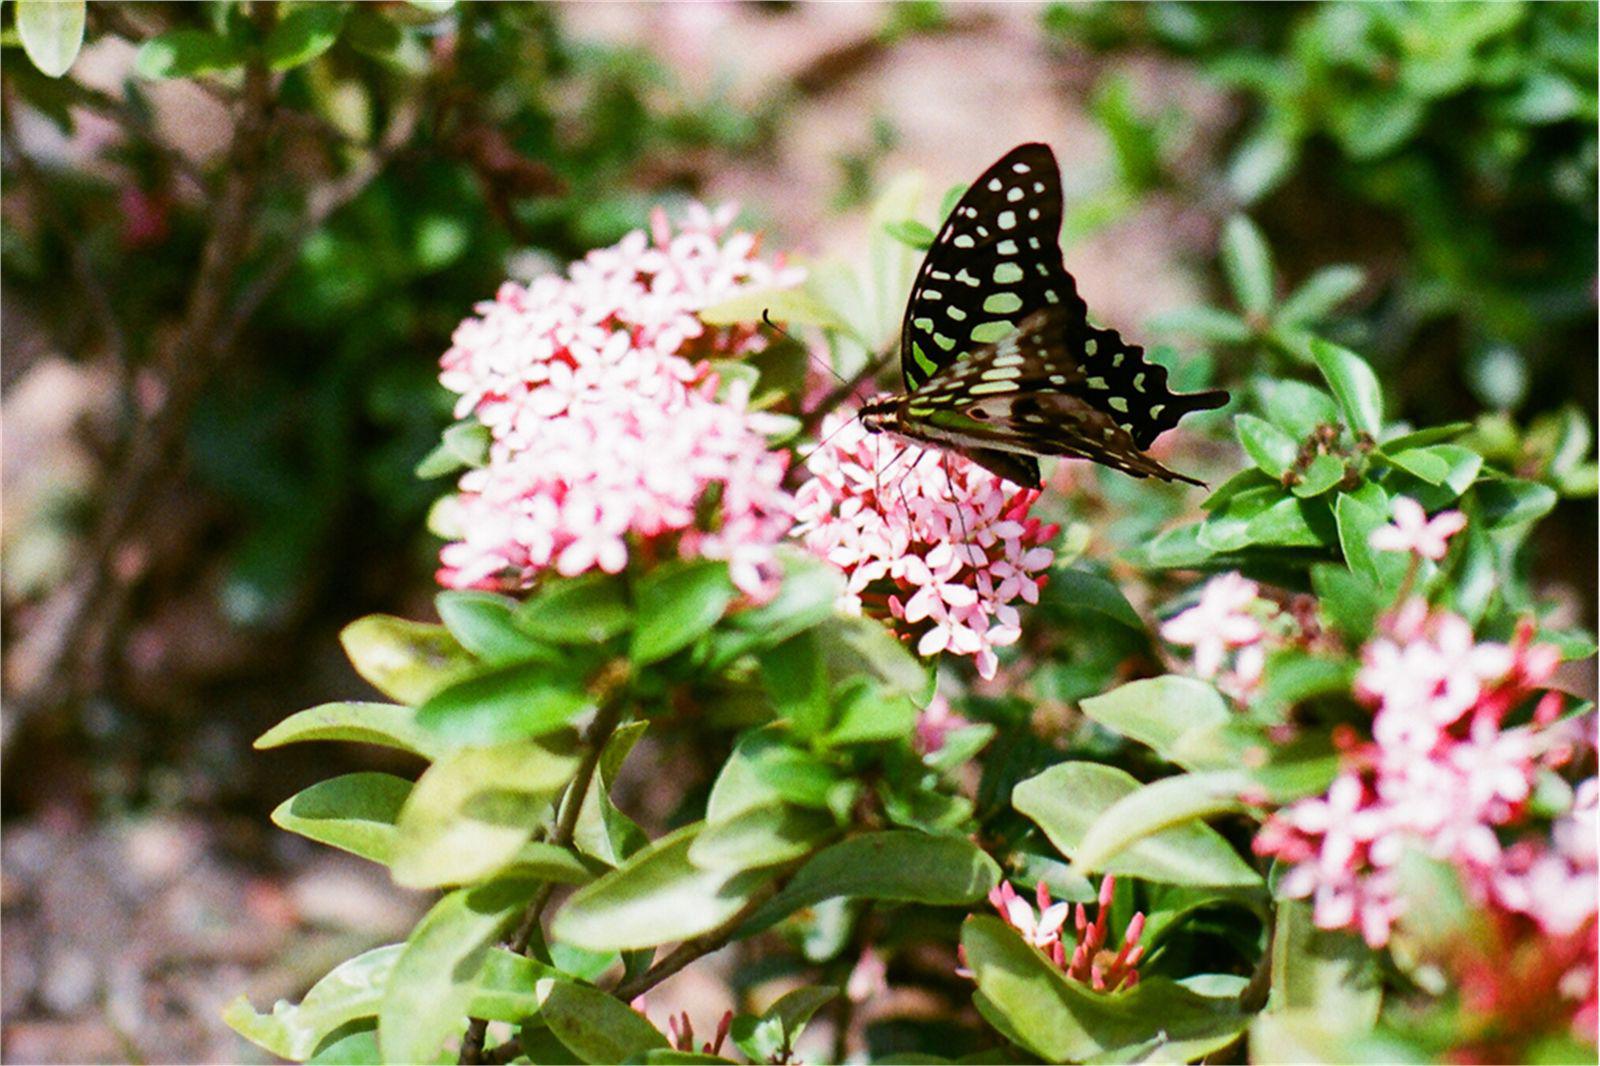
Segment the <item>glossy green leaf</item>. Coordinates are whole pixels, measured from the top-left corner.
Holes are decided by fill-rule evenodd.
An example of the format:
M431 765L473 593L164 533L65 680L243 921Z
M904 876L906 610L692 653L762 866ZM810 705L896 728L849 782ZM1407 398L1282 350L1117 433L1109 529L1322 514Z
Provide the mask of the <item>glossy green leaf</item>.
M1540 519L1553 508L1558 498L1554 490L1537 482L1512 478L1484 480L1476 486L1476 492L1484 521L1491 530L1503 530L1522 526Z
M1092 720L1125 737L1148 746L1167 761L1177 761L1191 769L1199 768L1180 761L1177 757L1183 739L1187 734L1209 730L1229 720L1232 716L1223 698L1211 685L1193 678L1166 675L1132 682L1117 687L1102 695L1085 699L1079 704L1083 713Z
M1312 586L1323 616L1332 627L1354 642L1360 643L1370 634L1378 613L1388 605L1374 580L1346 569L1344 565L1316 564L1311 569Z
M808 740L817 736L828 728L832 715L828 674L818 635L815 630L807 630L763 651L759 657L762 680L767 693L780 718L786 720L798 738Z
M379 1043L385 1062L402 1064L432 1062L444 1041L464 1030L467 1013L479 991L492 944L519 917L537 887L534 881L494 881L449 893L436 903L414 928L389 975L378 1013Z
M1338 405L1326 393L1302 382L1262 377L1252 382L1252 390L1256 395L1256 407L1271 421L1297 440L1303 440L1312 434L1319 426L1338 423L1340 419Z
M1299 444L1296 439L1272 423L1248 414L1241 414L1234 417L1235 431L1242 447L1258 469L1277 480L1293 467L1299 452Z
M698 867L729 873L783 864L802 857L822 844L835 830L835 819L820 811L776 803L771 805L749 808L730 818L708 825L698 836L689 852L690 861Z
M555 795L565 786L577 767L577 756L527 740L490 747L468 748L442 758L421 776L401 811L391 869L395 882L406 887L424 888L467 883L484 877L512 862L539 825Z
M758 1017L743 1015L734 1018L730 1033L733 1040L752 1062L791 1062L795 1042L817 1011L838 996L840 989L829 986L802 986L783 995Z
M1241 344L1250 340L1254 333L1251 325L1238 316L1217 308L1198 306L1165 312L1151 318L1147 327L1152 333L1171 333L1187 335L1203 341L1221 344Z
M831 748L855 744L880 742L909 736L914 729L920 709L908 694L883 688L858 677L835 687L832 694L834 722L819 740Z
M1019 1043L1050 1062L1113 1061L1192 1061L1230 1044L1250 1021L1238 1008L1237 996L1206 997L1162 977L1148 978L1130 990L1110 995L1097 993L1071 980L997 918L984 915L970 918L963 924L961 940L967 962L987 1006L1004 1020L1005 1030Z
M27 57L40 72L51 78L61 77L69 70L81 49L84 37L86 0L17 0L14 10L15 27Z
M766 928L794 911L836 896L948 906L967 904L982 898L997 884L1001 873L993 859L967 840L948 836L934 836L906 829L861 834L828 847L807 862L776 897L761 907L745 926L747 933Z
M1335 513L1341 547L1347 566L1376 588L1389 587L1387 580L1393 576L1392 560L1382 557L1393 553L1385 553L1371 547L1370 538L1375 531L1388 523L1388 512L1370 505L1357 496L1348 493L1339 495L1335 508ZM1401 572L1406 567L1403 556L1399 561Z
M632 950L687 939L712 930L736 915L765 880L760 873L725 873L694 866L688 854L704 823L693 823L653 842L621 865L575 893L557 913L552 929L553 936L592 951Z
M413 783L388 773L364 772L344 775L318 782L280 804L271 815L272 821L281 828L385 865L391 860L395 837L395 821Z
M1340 1063L1352 1066L1396 1066L1400 1064L1424 1064L1436 1061L1434 1054L1423 1048L1407 1044L1395 1033L1383 1030L1354 1031L1338 1025L1338 1019L1327 1017L1317 1010L1264 1011L1253 1020L1249 1033L1249 1061L1259 1063Z
M377 1041L376 1022L369 1019L360 1019L346 1024L328 1035L318 1046L307 1062L315 1066L369 1066L383 1061Z
M342 963L316 983L297 1005L280 999L269 1014L256 1013L244 995L237 998L223 1011L223 1020L241 1035L280 1058L304 1062L340 1028L361 1019L377 1018L392 971L406 948L402 943L372 949ZM538 1011L535 982L554 973L547 966L497 947L488 952L468 1010L473 1016L508 1022L516 1022Z
M522 878L561 884L584 884L594 879L594 872L572 850L542 841L534 841L523 845L502 870L502 875L508 878Z
M1338 403L1348 426L1353 430L1367 433L1375 439L1382 430L1383 399L1380 385L1370 366L1355 353L1318 338L1311 341L1311 353Z
M657 567L637 583L635 624L629 654L635 663L644 664L663 659L686 647L712 628L735 597L736 591L729 577L726 563L704 559L672 562Z
M610 798L610 789L629 753L649 729L648 721L627 723L617 729L607 741L596 772L591 779L575 826L574 845L580 851L615 867L648 843L648 838L637 824L616 808Z
M312 60L333 46L343 26L346 10L342 3L315 3L294 8L283 15L268 35L262 49L270 67L280 71L294 68Z
M1323 319L1359 290L1364 280L1364 270L1348 263L1321 268L1284 300L1277 312L1276 319L1280 324L1291 326L1308 326Z
M439 593L435 601L442 622L463 647L486 664L501 665L531 660L560 661L557 653L522 630L516 620L520 605L509 597L478 590L452 590Z
M1269 1010L1314 1010L1324 1017L1329 1025L1363 1031L1370 1030L1376 1023L1382 1000L1381 971L1376 953L1355 933L1319 929L1313 924L1310 904L1302 900L1283 900L1276 907L1275 932L1272 941L1272 981Z
M1220 246L1221 263L1239 306L1249 315L1265 315L1270 311L1274 297L1274 275L1270 251L1259 229L1244 215L1234 215L1225 224Z
M1196 774L1170 778L1155 794L1121 769L1092 763L1066 761L1018 784L1012 794L1013 807L1039 825L1059 852L1084 871L1105 871L1163 883L1215 887L1252 887L1260 884L1260 877L1216 831L1197 820L1204 815L1237 809L1237 802L1219 802L1216 789L1195 786Z
M431 625L385 615L369 615L346 626L340 633L340 640L357 673L385 695L401 703L420 704L438 690L479 670L474 659L442 625Z
M1290 489L1296 497L1304 499L1319 496L1331 490L1345 479L1346 469L1344 462L1332 454L1323 453L1314 457Z
M486 465L492 438L489 428L473 421L454 424L443 431L440 443L417 464L414 471L417 477L426 480L444 476L465 468L476 468ZM389 27L398 35L399 30L386 20L367 13L364 19L352 19L352 25L373 22Z
M1071 568L1059 568L1052 571L1044 593L1046 601L1090 611L1141 633L1145 631L1144 622L1115 583L1089 571Z
M852 326L831 307L805 287L740 293L698 312L697 317L710 326L761 323L764 313L776 322L786 325L811 325L831 330L852 332Z
M831 675L837 677L865 676L875 680L887 690L907 694L918 707L927 703L933 692L932 672L879 622L864 617L840 618L830 620L821 636Z
M258 749L269 749L292 743L311 741L349 741L373 744L395 748L433 760L449 748L439 737L415 724L415 708L393 704L357 702L323 704L294 714L258 738L253 745Z
M884 230L890 236L914 249L925 251L931 246L936 236L935 232L924 224L913 219L904 219L885 224Z
M135 56L134 69L141 77L153 80L194 76L222 71L241 65L245 59L244 49L230 38L198 29L184 28L168 31L143 42Z
M611 996L593 987L569 981L557 981L549 988L538 1015L560 1041L586 1064L610 1064L634 1061L650 1050L668 1048L668 1041L646 1018Z
M1384 458L1393 465L1432 485L1441 485L1450 472L1452 465L1444 458L1436 454L1429 448L1413 448L1402 450L1384 448Z
M632 623L632 610L621 578L603 573L591 573L575 577L548 580L536 597L522 605L518 612L518 626L536 638L551 643L585 645L603 643L626 632Z
M1165 778L1140 787L1101 812L1084 832L1072 857L1073 866L1085 873L1103 871L1111 858L1144 839L1175 827L1183 827L1211 816L1241 812L1247 809L1238 797L1251 783L1246 775L1230 771L1209 771Z
M563 729L595 705L580 676L576 676L569 666L534 661L505 667L462 680L436 692L417 710L416 724L453 745L485 745L543 736Z

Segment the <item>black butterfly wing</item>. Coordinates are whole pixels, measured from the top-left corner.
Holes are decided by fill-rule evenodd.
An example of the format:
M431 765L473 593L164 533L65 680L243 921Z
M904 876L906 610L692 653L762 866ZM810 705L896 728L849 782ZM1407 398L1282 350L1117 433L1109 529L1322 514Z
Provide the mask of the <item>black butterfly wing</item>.
M1063 210L1059 168L1049 146L1031 142L1012 149L974 182L946 218L916 276L903 320L901 343L902 372L907 393L915 390L936 373L980 345L1001 340L1030 313L1053 303L1075 308L1078 320L1086 318L1086 310L1062 261L1059 242Z
M1143 348L1124 341L1116 331L1092 325L1073 278L1065 269L1058 241L1063 213L1059 169L1052 151L1045 144L1031 143L1015 147L980 176L952 210L931 247L914 282L902 330L902 369L908 394L917 390L936 376L1016 332L1026 318L1049 309L1041 327L1057 333L1048 339L1051 348L1071 357L1083 375L1077 395L1102 412L1142 451L1186 413L1221 406L1229 399L1225 390L1183 395L1169 391L1165 367L1145 361Z
M1011 334L995 344L983 345L941 371L906 400L903 418L926 425L931 433L1002 476L1010 476L982 458L985 453L1002 451L1008 464L1032 456L1057 455L1091 460L1137 476L1200 483L1170 469L1143 453L1150 439L1191 411L1219 406L1228 400L1225 391L1177 395L1166 388L1163 368L1142 363L1140 348L1126 345L1112 330L1092 330L1087 358L1069 344L1070 310L1053 305L1031 315ZM1106 378L1106 357L1119 352L1142 365L1124 391L1118 378Z

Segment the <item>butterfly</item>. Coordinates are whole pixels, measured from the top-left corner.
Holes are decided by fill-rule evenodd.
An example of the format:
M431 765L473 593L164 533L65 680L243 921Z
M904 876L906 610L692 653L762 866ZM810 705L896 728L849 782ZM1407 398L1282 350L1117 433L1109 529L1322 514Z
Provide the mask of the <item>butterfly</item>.
M1230 396L1223 390L1178 395L1167 388L1167 369L1145 361L1142 347L1125 342L1115 330L1093 326L1073 278L1065 269L1059 243L1063 212L1059 167L1050 148L1040 142L1013 147L970 187L947 217L916 275L902 324L900 357L905 393L863 404L858 415L868 432L888 432L961 455L1021 487L1042 488L1038 458L1052 456L1088 459L1134 476L1203 483L1169 469L1144 452L1154 440L1187 413L1224 406Z

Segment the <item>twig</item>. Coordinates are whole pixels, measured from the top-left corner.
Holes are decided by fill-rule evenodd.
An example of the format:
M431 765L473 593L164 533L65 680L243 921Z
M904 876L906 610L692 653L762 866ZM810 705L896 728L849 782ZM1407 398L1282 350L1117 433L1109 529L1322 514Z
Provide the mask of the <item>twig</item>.
M881 353L874 354L855 374L832 389L809 411L801 417L802 433L812 431L826 416L842 403L854 395L861 386L872 379L889 361L893 353L893 348Z
M623 981L610 992L612 996L625 1002L630 1002L681 970L692 962L725 946L753 913L777 892L780 879L774 878L757 891L737 913L716 928L702 935L683 942L667 956L633 979Z
M86 626L93 615L100 633L109 632L115 622L103 609L113 579L118 549L151 501L157 481L171 466L195 401L226 349L216 342L232 278L247 255L251 241L255 199L265 168L262 163L271 128L271 75L259 60L247 66L238 118L227 154L226 179L213 208L213 218L172 349L172 374L165 403L134 435L119 469L109 479L109 498L92 533L82 578L62 590L56 631L39 676L42 692L18 704L19 719L72 693L82 658L96 642Z
M560 848L570 845L575 834L579 816L605 747L618 725L627 703L624 692L614 691L602 704L587 732L585 754L573 778L566 788L558 822L549 840ZM540 926L543 912L553 892L553 883L545 882L537 889L508 945L509 950L521 955L526 952ZM485 1062L483 1046L487 1024L487 1019L472 1018L464 1035L458 1058L459 1064L475 1064ZM500 1045L494 1050L499 1051L506 1045Z

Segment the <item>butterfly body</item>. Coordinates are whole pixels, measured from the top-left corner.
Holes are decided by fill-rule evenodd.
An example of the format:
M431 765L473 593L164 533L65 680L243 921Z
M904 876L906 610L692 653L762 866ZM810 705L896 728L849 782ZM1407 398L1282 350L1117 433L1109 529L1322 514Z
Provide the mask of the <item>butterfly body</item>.
M974 183L945 220L916 277L902 327L901 361L906 393L867 403L860 412L864 427L956 452L1020 486L1042 487L1038 459L1049 455L1088 459L1136 476L1199 482L1170 470L1143 452L1156 437L1188 412L1225 405L1228 393L1174 394L1166 388L1166 368L1144 361L1142 348L1127 343L1114 331L1093 326L1059 249L1062 208L1059 170L1048 146L1027 143L1010 151Z

